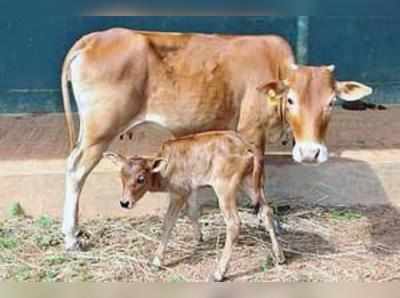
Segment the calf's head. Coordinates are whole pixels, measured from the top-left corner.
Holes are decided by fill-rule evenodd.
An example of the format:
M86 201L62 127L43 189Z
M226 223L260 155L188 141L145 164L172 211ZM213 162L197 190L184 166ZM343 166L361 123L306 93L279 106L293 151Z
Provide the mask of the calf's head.
M275 105L279 102L281 112L283 120L287 121L293 133L296 143L293 149L293 158L296 162L307 163L320 163L325 162L328 158L328 152L325 141L328 126L332 110L338 97L346 101L353 101L358 100L372 93L372 89L369 87L360 83L351 81L341 82L335 80L334 72L335 66L327 66L315 67L290 65L286 80L280 81L273 81L259 87L258 90L265 94L269 105Z
M132 209L139 200L142 199L146 192L154 188L155 180L155 173L159 172L164 163L164 159L143 157L136 156L127 158L119 154L110 152L107 152L102 155L113 162L120 170L120 174L122 186L122 197L120 200L120 206L125 209Z

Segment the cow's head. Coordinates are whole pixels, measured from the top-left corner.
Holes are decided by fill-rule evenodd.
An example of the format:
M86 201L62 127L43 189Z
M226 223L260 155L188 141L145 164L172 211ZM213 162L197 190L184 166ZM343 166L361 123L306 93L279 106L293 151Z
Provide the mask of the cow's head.
M136 156L127 158L119 154L110 152L107 152L102 155L113 162L120 170L120 175L123 189L122 193L122 197L120 200L120 206L125 209L132 209L139 200L142 199L146 192L151 190L154 188L155 178L154 174L160 171L161 166L164 164L164 160L158 158L140 157Z
M283 81L273 81L259 87L258 89L266 95L267 99L271 105L277 104L277 97L280 102L283 116L288 123L293 133L296 143L293 149L293 159L298 162L305 162L320 163L325 162L328 158L328 151L325 143L325 139L330 118L337 96L346 101L353 101L358 100L372 93L372 89L369 87L360 83L351 81L343 82L336 81L334 74L335 66L327 66L315 67L291 65L287 78Z

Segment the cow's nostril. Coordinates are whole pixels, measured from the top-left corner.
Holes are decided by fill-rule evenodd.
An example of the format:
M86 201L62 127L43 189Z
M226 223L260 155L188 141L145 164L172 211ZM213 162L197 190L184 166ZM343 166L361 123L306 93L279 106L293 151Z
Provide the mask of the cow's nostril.
M317 160L320 154L320 149L317 149L316 153L314 157L315 160Z
M120 203L121 207L127 209L129 206L129 202L123 202L121 201Z

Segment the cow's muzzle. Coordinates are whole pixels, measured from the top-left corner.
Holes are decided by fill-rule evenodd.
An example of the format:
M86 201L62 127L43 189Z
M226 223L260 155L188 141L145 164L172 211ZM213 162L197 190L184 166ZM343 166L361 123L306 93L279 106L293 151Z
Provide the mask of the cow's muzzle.
M296 143L295 147L293 149L293 158L296 162L303 163L322 163L328 160L328 151L325 145L313 142L298 142L300 143Z

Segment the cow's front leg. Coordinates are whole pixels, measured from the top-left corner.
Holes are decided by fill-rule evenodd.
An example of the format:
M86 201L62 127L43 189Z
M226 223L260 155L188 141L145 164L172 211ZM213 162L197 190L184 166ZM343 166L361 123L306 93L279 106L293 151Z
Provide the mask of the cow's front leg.
M163 266L163 261L164 253L166 249L170 235L175 225L180 212L183 207L185 203L185 196L178 194L170 193L170 200L168 209L166 214L164 218L161 241L159 246L156 252L152 263L155 267L159 268Z
M266 229L269 233L271 240L274 259L276 264L284 264L286 260L285 257L284 253L281 247L277 238L276 231L276 229L273 217L273 210L268 203L267 205L262 206L260 211L258 215L261 221L263 222Z

